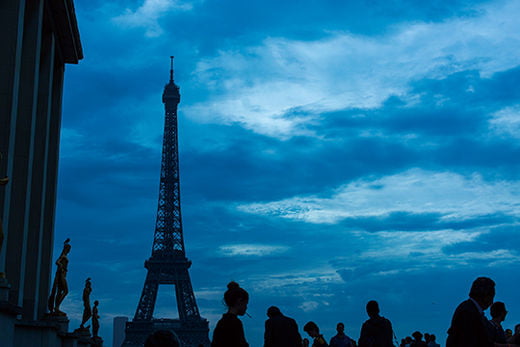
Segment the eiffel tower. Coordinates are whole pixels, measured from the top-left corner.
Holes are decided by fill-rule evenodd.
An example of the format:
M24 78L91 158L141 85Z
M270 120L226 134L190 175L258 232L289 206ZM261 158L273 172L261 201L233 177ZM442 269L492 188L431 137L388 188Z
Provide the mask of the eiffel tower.
M188 270L192 263L186 257L183 237L180 198L177 109L180 99L179 87L174 83L172 55L169 83L164 88L162 100L165 105L165 125L163 141L159 196L157 217L151 256L145 263L145 268L148 270L143 289L133 320L127 323L125 340L122 346L143 346L147 336L157 330L170 330L177 336L182 346L190 347L209 346L210 342L208 336L209 330L208 321L200 316L193 290ZM159 285L175 285L175 290L179 319L158 319L153 316Z

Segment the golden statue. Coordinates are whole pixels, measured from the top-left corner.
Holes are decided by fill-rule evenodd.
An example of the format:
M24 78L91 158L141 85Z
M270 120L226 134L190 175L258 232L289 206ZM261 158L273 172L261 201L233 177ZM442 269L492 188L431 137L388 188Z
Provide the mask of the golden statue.
M91 280L90 278L87 278L85 282L85 286L83 292L83 296L82 296L84 307L82 321L80 327L80 329L88 329L89 327L84 326L87 321L91 318L92 314L92 312L90 304L90 295L92 291Z
M51 293L48 302L48 308L51 314L51 315L66 316L66 313L59 310L59 308L66 295L68 294L68 286L66 276L68 269L68 260L67 256L72 246L69 244L70 240L69 237L64 243L63 249L61 253L56 262L57 268L53 285Z
M92 326L93 330L92 333L94 338L97 337L98 337L99 325L99 319L100 317L98 313L98 309L99 301L95 300L97 301L94 301L94 305L92 311Z
M1 251L3 243L4 237L2 225L2 220L0 220L0 251ZM0 186L3 186L7 184L9 180L8 176L3 178L0 178ZM2 272L0 272L0 278L5 278L5 274ZM2 155L0 152L0 160L2 159Z

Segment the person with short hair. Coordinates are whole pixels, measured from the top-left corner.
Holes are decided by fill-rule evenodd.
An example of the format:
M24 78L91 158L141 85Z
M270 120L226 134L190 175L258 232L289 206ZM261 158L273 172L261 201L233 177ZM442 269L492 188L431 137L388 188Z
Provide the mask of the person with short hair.
M469 299L461 303L456 309L453 315L450 327L448 331L448 337L446 343L446 347L493 347L494 343L489 331L489 323L483 312L493 303L495 292L495 282L491 279L487 277L479 277L472 284L469 295Z
M377 301L371 299L366 306L366 312L370 318L363 323L360 336L358 343L359 347L369 347L373 346L382 347L393 347L393 331L391 323L388 319L379 315L380 311Z
M349 337L344 333L344 324L340 321L337 325L336 329L338 334L331 338L329 345L331 347L353 347L355 346L355 342Z
M264 347L302 347L302 339L298 330L298 326L295 320L282 314L279 308L275 306L270 306L267 311L267 316L270 318L265 321Z
M506 341L510 344L520 345L520 324L516 324L514 330L514 334Z
M248 347L249 345L246 340L242 323L237 316L243 316L246 312L249 298L249 294L235 282L233 281L228 284L228 289L224 295L224 301L228 309L228 310L217 323L213 335L212 347Z
M430 334L430 341L428 343L428 347L440 347L440 346L436 341L436 336L434 334Z
M319 328L316 323L310 321L304 325L304 330L308 335L314 339L313 342L312 347L328 347L328 346L324 337L320 334L319 329Z
M507 343L506 338L505 332L501 324L505 319L507 312L504 302L494 302L490 308L490 312L492 319L488 322L490 322L491 333L494 342L501 343Z
M427 346L426 342L422 340L423 335L421 332L417 331L416 330L413 334L412 332L412 338L413 336L414 340L411 344L411 347L427 347Z

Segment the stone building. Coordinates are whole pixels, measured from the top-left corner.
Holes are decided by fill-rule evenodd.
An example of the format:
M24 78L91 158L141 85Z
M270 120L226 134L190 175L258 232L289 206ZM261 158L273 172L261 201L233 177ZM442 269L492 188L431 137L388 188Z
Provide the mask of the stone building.
M0 136L0 151L3 157L0 163L0 178L9 176L8 184L0 187L0 217L2 221L4 240L0 253L0 272L6 273L0 280L0 345L5 347L18 346L78 346L74 336L68 333L68 321L59 324L46 319L47 301L50 290L53 262L52 257L60 133L62 94L65 64L77 64L83 57L73 0L1 0L0 5Z

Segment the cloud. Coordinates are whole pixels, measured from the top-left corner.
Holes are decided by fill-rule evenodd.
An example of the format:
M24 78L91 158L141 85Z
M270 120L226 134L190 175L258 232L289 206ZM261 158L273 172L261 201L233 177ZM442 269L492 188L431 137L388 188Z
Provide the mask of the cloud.
M516 198L520 192L520 183L503 181L486 182L478 173L468 177L448 172L431 172L420 169L412 169L405 172L373 180L366 178L358 180L343 186L330 193L330 197L300 196L273 202L238 205L240 211L263 215L273 215L285 218L300 220L310 223L325 224L337 223L345 218L367 216L386 216L392 213L404 211L417 214L424 213L439 213L443 215L442 220L446 221L463 219L500 212L515 215L519 213L519 204Z
M284 246L263 245L259 244L236 244L232 245L226 245L220 247L220 251L223 255L228 256L266 256L285 252L288 248Z
M497 135L502 136L511 137L516 139L520 139L520 105L514 105L516 106L507 107L500 110L492 114L492 116L489 122L490 127Z
M483 77L489 77L497 72L512 68L518 64L516 58L520 53L520 23L515 19L520 7L518 2L511 1L479 8L479 16L447 20L439 23L421 23L402 25L386 35L375 37L358 36L344 32L332 32L323 39L311 41L300 41L277 37L266 38L261 45L220 51L217 56L200 60L195 75L199 83L207 86L215 93L211 99L188 107L186 111L191 117L207 122L237 123L258 133L283 139L296 135L317 136L306 128L306 124L319 120L318 114L342 109L355 108L369 109L379 107L390 95L400 95L406 103L414 104L413 96L408 95L410 82L424 78L439 79L456 72L471 69L477 70Z
M188 1L176 0L144 0L143 4L135 10L132 10L127 8L124 13L113 18L114 22L123 26L133 28L144 28L146 36L151 37L161 36L164 32L158 20L173 11L189 11L193 9L193 3Z

